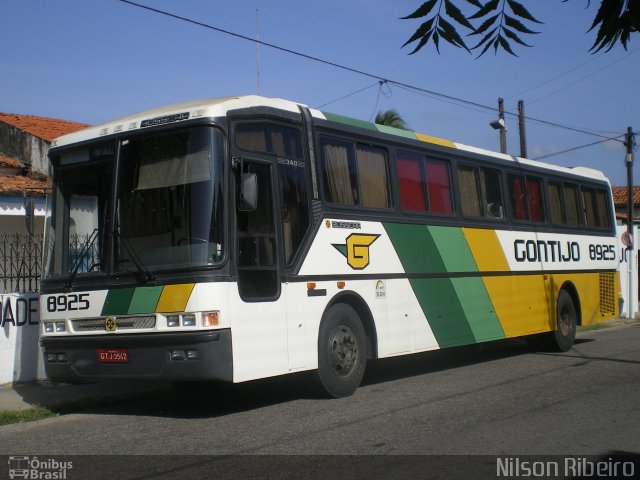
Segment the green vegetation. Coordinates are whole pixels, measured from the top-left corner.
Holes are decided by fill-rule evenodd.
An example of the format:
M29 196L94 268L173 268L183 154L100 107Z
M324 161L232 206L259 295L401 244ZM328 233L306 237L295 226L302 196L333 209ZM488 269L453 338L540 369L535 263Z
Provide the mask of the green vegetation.
M24 410L14 410L0 409L0 426L16 423L29 422L39 420L57 415L59 414L47 408L37 406Z

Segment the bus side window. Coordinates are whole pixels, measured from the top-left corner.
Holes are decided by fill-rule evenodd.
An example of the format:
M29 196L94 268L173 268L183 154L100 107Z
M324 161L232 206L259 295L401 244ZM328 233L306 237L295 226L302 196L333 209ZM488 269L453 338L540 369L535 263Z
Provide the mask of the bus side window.
M501 179L499 171L493 169L459 166L458 171L463 215L467 216L482 217L497 219L504 219L504 213L501 184Z
M358 206L372 208L387 208L391 207L388 173L387 156L385 150L377 147L366 145L356 145L343 141L324 138L321 142L325 195L328 202L349 206Z

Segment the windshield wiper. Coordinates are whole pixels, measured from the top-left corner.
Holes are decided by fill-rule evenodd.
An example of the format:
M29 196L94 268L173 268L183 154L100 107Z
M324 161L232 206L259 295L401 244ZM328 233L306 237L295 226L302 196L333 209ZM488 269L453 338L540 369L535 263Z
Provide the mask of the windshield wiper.
M153 275L145 265L138 255L128 239L125 237L120 235L120 228L118 224L114 231L116 239L121 241L122 245L124 245L125 249L128 253L129 257L136 267L144 282L148 283L154 281L155 281L155 275Z
M97 240L99 231L98 228L94 228L94 229L83 246L79 254L76 258L76 262L71 271L67 277L65 281L65 288L71 288L72 283L79 269L85 258L96 241ZM93 266L93 264L89 270L90 271Z

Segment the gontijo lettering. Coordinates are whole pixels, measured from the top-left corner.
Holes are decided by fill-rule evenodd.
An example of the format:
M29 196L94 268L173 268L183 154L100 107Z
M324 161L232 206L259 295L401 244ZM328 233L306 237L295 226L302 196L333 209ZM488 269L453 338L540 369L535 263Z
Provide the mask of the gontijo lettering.
M580 247L578 243L574 241L563 242L551 240L525 240L519 239L514 241L514 252L516 261L521 262L578 262L580 259Z

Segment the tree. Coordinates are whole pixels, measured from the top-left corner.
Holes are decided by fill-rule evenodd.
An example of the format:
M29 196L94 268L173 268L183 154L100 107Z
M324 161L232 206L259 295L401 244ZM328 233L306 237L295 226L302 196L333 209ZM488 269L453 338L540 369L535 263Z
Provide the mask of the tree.
M513 55L512 42L527 47L531 46L521 39L521 35L534 35L540 33L531 29L532 24L542 24L523 5L515 0L487 0L483 3L478 0L427 0L411 14L401 19L426 19L403 46L416 42L418 43L410 54L414 54L431 41L439 53L440 40L468 51L479 50L478 58L493 47L495 54L499 48ZM626 50L631 34L640 30L640 0L601 0L600 6L591 26L588 31L597 30L596 38L589 51L594 53L604 49L609 52L619 41ZM459 28L470 30L469 36L477 36L478 42L470 48L458 32ZM472 12L464 14L459 5L465 5ZM564 3L569 0L560 0ZM587 0L589 6L591 0Z
M385 111L379 111L376 116L374 122L378 124L405 130L409 129L405 121L397 111L393 109L390 109Z

